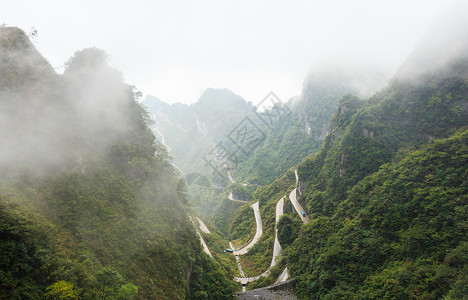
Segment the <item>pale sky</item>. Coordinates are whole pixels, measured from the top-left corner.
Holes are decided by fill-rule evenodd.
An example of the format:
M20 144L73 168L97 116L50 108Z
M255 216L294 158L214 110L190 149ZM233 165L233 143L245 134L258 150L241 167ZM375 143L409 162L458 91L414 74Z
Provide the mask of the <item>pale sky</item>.
M0 23L21 27L27 34L33 27L39 31L35 43L36 47L58 72L62 71L63 65L77 50L94 46L104 50L110 55L110 65L122 72L127 83L134 85L145 94L150 94L170 103L177 102L190 103L196 101L205 88L228 88L248 101L257 103L270 91L274 91L280 98L285 99L300 94L303 81L308 71L324 61L345 62L381 67L393 73L409 54L418 40L430 25L451 1L443 0L409 0L377 1L373 0L259 1L252 0L220 1L201 0L197 1L101 0L88 1L47 0L41 1L5 1L1 2Z

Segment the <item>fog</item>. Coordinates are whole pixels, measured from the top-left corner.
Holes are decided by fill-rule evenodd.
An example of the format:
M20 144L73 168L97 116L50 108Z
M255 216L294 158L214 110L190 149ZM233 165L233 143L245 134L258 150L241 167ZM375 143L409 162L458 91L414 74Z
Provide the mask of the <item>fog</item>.
M108 67L106 54L101 50L90 48L77 52L67 63L66 69L63 75L58 75L44 58L36 50L25 34L20 29L0 26L0 139L2 143L0 150L0 165L2 169L2 175L17 175L25 170L37 174L61 171L68 169L81 169L83 172L87 162L82 161L84 156L96 158L107 153L123 134L135 129L129 114L129 108L133 98L133 88L123 83L123 78L120 72Z
M421 37L407 60L399 69L396 75L398 78L406 80L414 80L425 74L433 72L449 64L455 59L459 60L464 58L468 58L468 2L459 2L449 6L449 8L442 12L434 23L426 30L425 34Z
M366 0L354 1L310 1L306 0L290 1L143 1L83 1L75 2L52 0L36 2L18 0L3 3L0 21L28 30L33 27L38 30L38 37L34 39L37 47L57 71L62 72L64 63L76 50L93 45L110 53L110 64L125 74L125 80L134 85L145 94L150 94L170 103L178 101L188 103L196 101L203 90L209 87L230 89L252 103L257 103L271 90L284 99L300 94L305 75L323 63L370 65L391 76L412 50L416 42L435 19L452 1L439 0L395 1L387 2Z
M405 60L410 47L413 52L397 73L400 78L415 78L426 72L435 70L460 55L466 55L468 47L468 4L452 3L439 13L435 22L430 22L435 9L443 6L435 0L420 8L425 16L412 16L416 25L407 28L413 35L425 27L424 38L407 37L398 44L382 38L377 32L372 30L364 13L370 13L369 7L376 9L374 17L382 16L382 8L366 2L367 7L354 6L348 14L339 13L343 8L336 5L330 7L318 1L311 6L303 4L292 5L282 14L283 3L278 4L268 15L273 18L271 25L252 23L253 13L265 8L266 4L250 6L244 2L237 7L224 7L224 16L229 20L234 21L232 14L241 13L236 26L228 26L224 36L216 28L218 23L190 17L196 30L204 30L204 34L192 36L192 28L183 33L173 26L157 28L159 34L166 30L167 41L188 39L193 45L183 51L191 51L185 62L179 55L161 58L161 52L151 53L151 35L146 41L140 34L151 32L139 21L142 31L134 33L142 39L123 49L132 51L124 61L120 61L120 51L110 46L112 64L122 66L122 73L107 65L107 53L94 47L75 53L73 58L64 60L60 73L54 66L62 57L61 49L67 52L69 35L58 34L55 29L45 33L45 39L31 37L33 43L22 33L11 27L0 27L2 42L0 74L0 137L2 141L0 164L17 170L17 161L22 168L64 166L81 168L83 153L105 151L133 126L127 116L126 103L133 100L132 87L122 82L131 78L141 85L164 101L178 100L186 102L197 98L193 90L194 84L200 91L222 84L255 104L271 89L283 99L300 94L305 79L329 72L342 73L351 83L362 97L367 97L382 87ZM363 33L354 33L344 40L341 30L345 23L333 24L335 9L339 17L346 21L353 30L361 29ZM81 43L93 42L86 38L90 24L82 24L83 31L70 35ZM376 20L376 31L382 29L377 25L385 21L390 28L399 22L398 15L388 16L387 20ZM412 12L413 6L405 7L401 5L389 11L393 13L403 11ZM323 22L311 28L307 13ZM123 30L120 34L122 44L129 43L127 33ZM71 147L70 139L83 139L79 147ZM206 55L217 49L221 52L208 61ZM200 17L213 13L205 3L201 7L207 9ZM154 78L153 84L144 84L146 75ZM222 17L217 15L212 19L227 26ZM139 68L141 76L132 75L131 68ZM195 14L188 5L182 15ZM40 56L35 46L50 60L52 65ZM297 40L312 40L311 44L296 44ZM263 44L262 49L254 41L258 35ZM382 54L394 51L394 55L380 59ZM113 31L102 37L114 40ZM168 59L157 66L152 64L164 58ZM75 50L94 45L80 44ZM67 28L71 24L65 23L55 27ZM47 37L51 34L55 34L53 44ZM130 24L126 30L135 30L135 24ZM212 69L218 63L224 71ZM366 21L352 18L357 14ZM166 41L160 40L158 45L165 45ZM217 41L213 50L211 40ZM327 40L326 47L319 44ZM56 49L51 52L49 43ZM123 75L127 71L131 74L127 77ZM185 43L180 42L181 51ZM319 49L313 50L312 43Z

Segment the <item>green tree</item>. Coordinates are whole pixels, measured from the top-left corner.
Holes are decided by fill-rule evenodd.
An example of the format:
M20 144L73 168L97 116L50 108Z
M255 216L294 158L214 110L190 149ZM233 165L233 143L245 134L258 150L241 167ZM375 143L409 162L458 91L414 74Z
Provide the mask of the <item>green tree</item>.
M300 227L300 223L297 221L293 220L290 216L286 215L283 215L280 219L277 226L278 226L278 239L280 243L283 247L285 247L289 245L294 241L296 237Z
M117 296L118 299L129 300L133 299L138 292L138 287L135 285L131 283L128 284L124 285L123 285L118 289Z
M104 268L96 273L96 278L97 282L100 293L103 299L114 299L117 295L121 286L123 279L121 275L115 270L111 268Z
M73 284L69 282L61 280L61 281L56 282L51 285L47 287L46 292L44 296L44 299L48 300L63 299L69 300L80 299L80 297L76 289L75 289Z

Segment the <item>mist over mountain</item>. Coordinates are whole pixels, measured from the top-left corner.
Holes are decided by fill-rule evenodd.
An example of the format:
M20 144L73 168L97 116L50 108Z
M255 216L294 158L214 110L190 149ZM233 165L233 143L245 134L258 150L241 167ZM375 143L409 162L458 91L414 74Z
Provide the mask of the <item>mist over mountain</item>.
M232 285L226 278L229 271L203 253L196 233L188 217L189 210L176 197L177 174L164 147L155 141L149 126L151 122L145 111L137 102L138 94L133 87L124 83L120 72L108 67L105 51L94 48L79 50L68 62L64 75L57 75L20 29L0 26L0 91L0 137L2 144L0 151L0 233L1 265L0 298L11 299L67 298L72 299L184 298L201 293L215 297L231 293Z
M444 297L451 299L463 298L466 293L466 269L467 231L459 229L466 227L466 166L468 105L467 54L457 46L465 44L466 36L448 31L447 35L458 36L453 48L444 53L446 39L432 39L433 47L419 47L405 63L388 85L367 100L350 95L341 98L338 109L332 119L322 147L318 152L308 156L297 166L298 184L294 185L292 168L269 186L257 189L252 195L252 200L260 202L264 231L274 235L275 224L271 216L279 199L297 186L297 195L311 221L303 226L295 210L289 207L277 226L279 241L285 254L277 269L271 269L273 275L257 281L254 286L258 287L274 283L285 266L296 280L296 294L300 299L385 298L405 299L418 298L438 299ZM259 240L257 251L245 258L253 272L266 269L272 242L270 238ZM240 209L233 219L229 232L236 238L247 236L253 220L247 209ZM435 56L433 63L428 59L438 51L446 57ZM454 18L453 24L461 24L464 20ZM457 31L457 26L448 27Z
M209 88L202 94L197 102L189 105L177 103L169 105L152 96L147 96L142 103L148 110L150 114L155 120L154 128L158 131L154 134L161 142L164 137L164 143L168 145L174 158L174 163L187 173L193 172L202 168L205 163L203 157L209 154L218 143L225 139L225 135L241 121L246 115L252 111L253 107L251 103L247 103L244 99L227 89L215 89Z
M79 50L65 63L63 74L58 74L36 49L29 36L16 27L0 26L0 299L258 299L265 297L296 299L464 299L468 292L468 214L466 202L468 195L468 30L465 5L451 7L432 25L393 77L373 66L337 61L313 65L303 81L301 93L284 100L268 90L260 103L249 102L228 88L206 88L194 104L168 103L156 96L146 96L124 81L123 73L109 66L109 54L95 47Z
M448 9L442 13L426 32L425 36L421 38L405 63L400 67L395 76L396 79L415 81L426 75L429 75L443 68L451 65L455 65L460 61L467 59L468 47L468 41L466 37L468 34L468 24L464 15L468 7L466 3L460 3L454 4ZM460 68L460 76L467 76L466 70Z

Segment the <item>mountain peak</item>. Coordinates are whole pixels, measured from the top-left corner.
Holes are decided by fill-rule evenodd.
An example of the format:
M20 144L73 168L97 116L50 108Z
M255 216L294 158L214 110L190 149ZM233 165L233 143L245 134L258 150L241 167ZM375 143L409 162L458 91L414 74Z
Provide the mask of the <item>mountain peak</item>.
M20 29L16 27L0 27L0 88L12 88L26 84L28 85L39 80L41 78L56 75L52 67L40 54L35 48L25 33Z
M0 48L4 51L10 50L11 51L27 48L32 46L27 36L24 31L16 27L0 27Z

